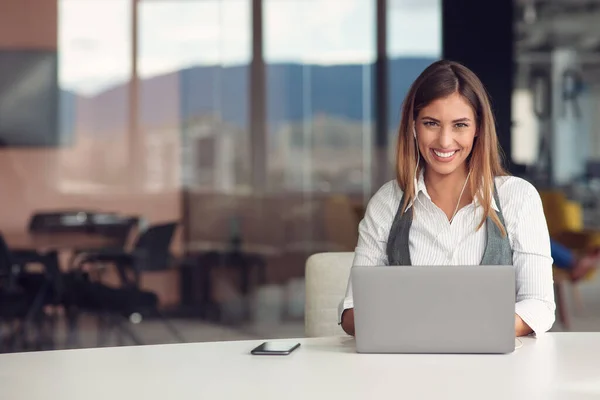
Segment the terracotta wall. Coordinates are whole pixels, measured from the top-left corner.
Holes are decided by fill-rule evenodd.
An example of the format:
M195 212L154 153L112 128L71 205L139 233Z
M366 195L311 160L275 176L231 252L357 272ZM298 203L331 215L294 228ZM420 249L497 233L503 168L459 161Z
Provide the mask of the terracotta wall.
M57 25L57 0L2 0L0 3L0 47L47 49L56 49Z

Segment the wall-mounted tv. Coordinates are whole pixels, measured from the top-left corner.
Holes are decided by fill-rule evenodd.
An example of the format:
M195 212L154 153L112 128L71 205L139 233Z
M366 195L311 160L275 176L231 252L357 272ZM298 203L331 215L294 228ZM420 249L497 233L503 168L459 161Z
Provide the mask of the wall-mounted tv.
M64 144L66 138L61 137L59 126L59 110L58 59L56 51L46 50L22 50L0 49L0 146L11 147L37 147L58 146Z

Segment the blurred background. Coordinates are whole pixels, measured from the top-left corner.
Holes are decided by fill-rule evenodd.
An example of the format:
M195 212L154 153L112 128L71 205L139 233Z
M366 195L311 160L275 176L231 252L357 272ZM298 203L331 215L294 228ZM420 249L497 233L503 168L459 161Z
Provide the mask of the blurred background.
M441 57L463 62L481 77L492 98L500 140L510 172L533 182L541 193L551 235L579 255L598 246L600 174L600 50L600 0L522 0L486 2L473 0L0 0L0 233L0 351L9 351L258 338L300 337L304 335L305 262L312 253L353 251L357 238L357 227L369 197L394 174L394 156L401 103L410 84L426 66ZM555 282L559 311L554 330L600 330L600 280L592 272L576 283L556 269Z

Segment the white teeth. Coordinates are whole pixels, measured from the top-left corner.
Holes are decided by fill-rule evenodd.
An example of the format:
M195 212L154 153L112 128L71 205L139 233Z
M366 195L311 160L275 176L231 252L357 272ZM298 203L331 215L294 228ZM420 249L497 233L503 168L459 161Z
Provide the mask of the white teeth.
M452 156L456 153L456 151L448 152L438 152L440 151L433 150L435 154L439 157L444 158L448 158Z

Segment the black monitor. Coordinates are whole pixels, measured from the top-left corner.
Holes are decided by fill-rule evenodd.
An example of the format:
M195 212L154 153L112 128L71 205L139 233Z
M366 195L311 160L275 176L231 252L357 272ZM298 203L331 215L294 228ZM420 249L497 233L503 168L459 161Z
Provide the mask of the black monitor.
M38 147L57 146L64 143L65 137L61 138L59 126L59 94L57 56L57 52L52 50L22 50L0 49L0 145L10 147Z

